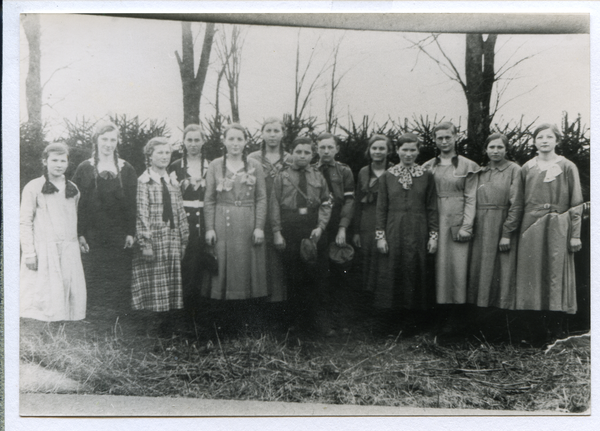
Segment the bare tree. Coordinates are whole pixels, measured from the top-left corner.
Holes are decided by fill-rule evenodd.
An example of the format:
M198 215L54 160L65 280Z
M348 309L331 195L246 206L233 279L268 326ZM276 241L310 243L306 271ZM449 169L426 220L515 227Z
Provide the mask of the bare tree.
M326 99L326 128L328 132L332 132L336 125L337 121L337 117L335 114L335 100L336 92L343 78L348 71L347 71L337 76L335 72L338 72L338 57L340 48L343 40L343 36L335 42L333 48L332 53L331 78L329 88L329 94Z
M223 77L225 78L229 91L229 98L232 116L233 122L240 122L239 107L239 78L241 70L241 58L244 41L244 36L240 26L234 25L231 31L231 36L228 41L227 33L224 29L220 33L220 37L216 44L217 54L220 60L221 66L218 76L215 102L217 114L219 114L219 100L220 84Z
M439 68L447 77L461 86L467 102L468 112L468 121L467 138L474 153L478 155L480 151L480 147L490 132L490 126L497 111L501 106L500 101L510 81L506 81L504 85L496 85L496 94L494 106L491 106L492 96L495 84L504 79L507 72L532 56L527 56L511 63L507 62L496 69L495 61L497 34L490 34L486 37L482 34L466 34L465 75L464 80L454 62L447 54L440 44L439 39L440 34L433 34L417 42L410 41L413 46L437 64Z
M300 58L300 35L301 29L299 29L298 33L295 68L295 88L294 111L294 120L296 121L302 118L304 111L311 99L315 91L320 88L319 83L322 76L327 70L329 61L324 62L321 68L309 84L306 83L307 75L313 65L314 57L320 38L317 39L305 66L301 73ZM309 86L305 89L305 84Z
M28 122L30 126L37 130L41 130L42 126L42 95L41 72L41 55L40 20L38 14L21 14L21 20L28 43L29 51L29 66L26 81L26 98L28 117Z
M181 56L176 50L175 53L179 67L182 82L183 98L184 120L184 126L191 124L199 124L200 120L200 102L203 89L209 64L215 30L215 23L207 23L205 31L200 60L197 71L195 73L194 56L194 39L191 28L191 22L186 21L182 23L182 52Z

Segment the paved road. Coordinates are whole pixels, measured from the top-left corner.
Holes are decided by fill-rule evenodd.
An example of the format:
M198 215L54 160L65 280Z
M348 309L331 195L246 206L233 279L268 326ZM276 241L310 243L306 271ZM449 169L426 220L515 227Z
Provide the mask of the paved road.
M231 417L248 416L419 416L478 416L491 415L498 416L533 415L537 416L556 415L565 415L561 413L544 411L528 412L450 409L431 409L419 408L340 405L272 402L216 400L207 400L188 398L165 398L143 397L86 395L30 394L20 394L20 416L27 416L202 416L206 417L225 416Z

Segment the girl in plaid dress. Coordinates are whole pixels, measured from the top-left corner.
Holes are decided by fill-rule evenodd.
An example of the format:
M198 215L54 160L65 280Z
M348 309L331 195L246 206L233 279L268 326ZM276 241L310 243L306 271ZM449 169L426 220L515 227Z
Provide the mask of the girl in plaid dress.
M143 309L159 312L183 308L181 263L188 241L189 233L187 219L179 186L176 181L171 179L167 171L171 156L171 149L167 139L158 137L151 139L144 148L148 169L138 178L137 201L136 238L138 243L133 260L132 307L137 310Z

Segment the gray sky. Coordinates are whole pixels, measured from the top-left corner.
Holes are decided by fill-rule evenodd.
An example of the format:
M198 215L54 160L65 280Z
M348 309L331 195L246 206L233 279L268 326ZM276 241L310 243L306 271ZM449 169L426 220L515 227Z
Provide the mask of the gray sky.
M179 22L141 19L59 14L42 15L42 84L55 72L44 88L44 102L43 115L52 138L62 134L62 118L74 119L83 116L95 120L112 113L166 121L175 139L179 139L183 120L181 81L174 51L181 50L181 27ZM343 37L337 70L345 73L336 99L336 111L340 124L347 125L349 115L359 122L365 114L380 124L390 117L395 120L416 115L450 119L466 126L466 102L460 86L447 78L431 60L410 47L410 42L424 38L428 34L341 30L305 29L300 32L302 65L315 45L314 74L327 60L336 41ZM586 125L590 122L589 83L589 35L501 35L497 41L496 66L533 55L507 75L513 79L502 100L507 103L500 109L495 120L501 124L521 119L559 122L563 109L573 118L580 112ZM242 123L251 129L258 128L262 118L281 115L293 111L295 52L299 29L286 27L244 26L246 32L240 80L240 114ZM440 39L442 46L462 74L464 70L465 35L445 33ZM201 109L201 117L213 114L218 60L213 49ZM24 34L21 29L21 120L27 120L24 92L28 50ZM321 88L315 93L307 112L324 122L327 88ZM204 24L194 23L191 30L198 35L197 46L202 42ZM222 84L221 112L230 113L225 88ZM231 32L231 25L219 26L219 31Z

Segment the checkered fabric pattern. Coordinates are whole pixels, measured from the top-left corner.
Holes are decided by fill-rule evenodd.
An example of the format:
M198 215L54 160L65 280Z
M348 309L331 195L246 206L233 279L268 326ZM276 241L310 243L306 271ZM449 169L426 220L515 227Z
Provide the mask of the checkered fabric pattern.
M163 206L162 197L162 186L145 173L138 179L136 237L139 245L136 249L133 261L132 296L132 309L144 309L154 311L165 311L183 308L182 280L181 275L181 263L188 240L189 230L180 190L178 186L169 181L168 186L171 199L175 225L175 229L170 229L169 224L162 221ZM142 255L142 249L151 249L153 253L153 262L146 262Z

